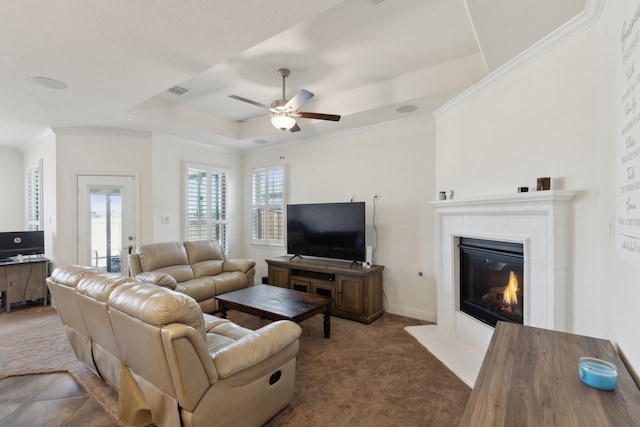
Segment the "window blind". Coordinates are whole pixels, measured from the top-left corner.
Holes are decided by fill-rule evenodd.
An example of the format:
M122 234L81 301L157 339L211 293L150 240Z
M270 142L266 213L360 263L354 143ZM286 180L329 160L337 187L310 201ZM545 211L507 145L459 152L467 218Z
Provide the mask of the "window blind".
M32 231L42 230L41 212L42 194L42 178L41 173L42 165L42 161L39 161L29 168L26 173L25 182L25 212L26 216L25 220L27 230Z
M185 210L185 240L218 240L225 253L228 253L228 209L227 205L228 185L228 170L210 166L187 165L186 169Z
M284 246L285 234L285 166L276 166L274 167L253 169L252 174L252 242L258 244Z

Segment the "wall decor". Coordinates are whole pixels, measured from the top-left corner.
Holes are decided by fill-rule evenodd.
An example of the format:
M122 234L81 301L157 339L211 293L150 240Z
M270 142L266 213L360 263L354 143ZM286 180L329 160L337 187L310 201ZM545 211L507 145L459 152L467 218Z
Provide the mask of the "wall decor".
M619 131L616 148L616 214L615 223L617 252L620 257L633 265L640 266L640 212L638 208L640 201L640 113L637 103L640 99L640 1L629 2L630 7L623 20L620 24L619 53L618 98L620 102L617 106L617 123Z

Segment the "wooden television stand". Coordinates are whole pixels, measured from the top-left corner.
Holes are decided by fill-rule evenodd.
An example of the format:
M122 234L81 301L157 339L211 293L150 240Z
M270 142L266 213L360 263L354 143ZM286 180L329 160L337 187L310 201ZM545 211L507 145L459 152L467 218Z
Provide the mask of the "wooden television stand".
M372 265L368 268L350 262L298 257L284 256L266 260L268 267L268 284L295 290L314 293L335 298L335 302L331 309L331 315L358 321L367 324L372 322L384 313L383 302L383 274L384 266Z

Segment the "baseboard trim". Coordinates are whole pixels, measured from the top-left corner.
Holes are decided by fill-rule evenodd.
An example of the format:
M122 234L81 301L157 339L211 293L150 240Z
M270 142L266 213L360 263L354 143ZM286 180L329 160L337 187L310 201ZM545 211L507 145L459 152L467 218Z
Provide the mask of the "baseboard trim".
M437 317L435 313L428 311L420 310L412 308L400 306L390 305L386 308L386 312L412 318L426 321L436 323Z

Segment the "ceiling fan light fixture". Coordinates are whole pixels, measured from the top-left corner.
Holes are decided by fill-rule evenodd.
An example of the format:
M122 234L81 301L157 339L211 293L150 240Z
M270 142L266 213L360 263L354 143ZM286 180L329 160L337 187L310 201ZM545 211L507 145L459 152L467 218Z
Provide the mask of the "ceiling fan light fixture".
M292 117L285 114L281 114L275 115L271 118L272 125L278 129L285 131L286 130L290 130L296 124L296 120Z

